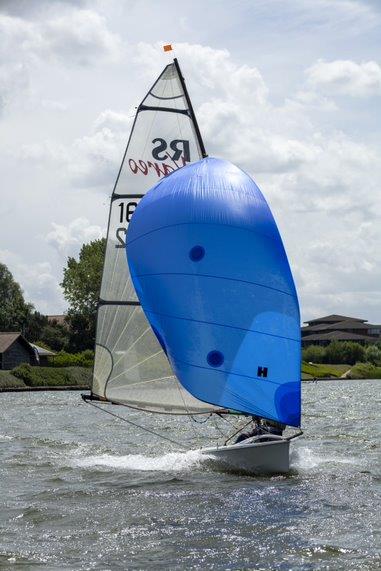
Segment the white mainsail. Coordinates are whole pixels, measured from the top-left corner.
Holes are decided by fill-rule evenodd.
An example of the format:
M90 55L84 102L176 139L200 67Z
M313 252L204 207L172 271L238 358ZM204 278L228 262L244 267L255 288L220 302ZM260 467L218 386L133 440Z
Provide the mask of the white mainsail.
M199 160L205 152L193 111L177 61L167 65L138 108L126 150L112 195L108 227L106 251L98 311L94 371L92 393L96 397L151 411L178 413L208 412L216 408L196 399L183 388L174 376L167 359L141 308L132 283L127 264L125 246L125 234L132 215L140 199L161 178L188 163Z

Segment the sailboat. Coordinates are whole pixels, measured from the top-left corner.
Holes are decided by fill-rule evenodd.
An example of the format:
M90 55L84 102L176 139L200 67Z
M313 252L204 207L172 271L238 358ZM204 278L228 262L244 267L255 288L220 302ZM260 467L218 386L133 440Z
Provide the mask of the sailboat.
M179 64L176 58L162 72L138 107L127 146L111 198L105 259L98 310L94 370L91 395L83 398L123 405L149 413L180 415L239 415L259 417L300 428L300 322L297 296L286 254L272 214L260 190L248 175L227 161L208 157ZM280 473L289 471L289 441L298 434L286 437L270 434L256 436L239 443L203 448L200 453L215 467L249 473Z

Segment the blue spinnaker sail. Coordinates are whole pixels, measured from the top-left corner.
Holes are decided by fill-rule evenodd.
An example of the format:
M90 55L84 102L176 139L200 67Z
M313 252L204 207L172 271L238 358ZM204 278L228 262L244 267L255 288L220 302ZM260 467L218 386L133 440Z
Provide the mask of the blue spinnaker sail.
M288 261L276 223L262 194L252 179L243 171L227 161L213 158L206 158L175 172L153 187L141 201L132 218L127 234L128 262L135 289L151 326L166 354L174 372L184 387L197 398L205 402L274 420L293 426L300 426L300 320L297 296Z

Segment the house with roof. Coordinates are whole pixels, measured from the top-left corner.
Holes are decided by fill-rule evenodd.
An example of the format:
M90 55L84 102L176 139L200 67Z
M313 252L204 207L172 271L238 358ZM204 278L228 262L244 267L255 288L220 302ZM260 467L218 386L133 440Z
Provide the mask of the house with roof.
M23 363L34 365L38 365L38 358L35 350L27 340L23 336L20 332L0 332L0 370L9 370Z
M381 342L381 325L371 324L366 320L347 316L333 314L327 316L305 322L306 324L301 328L302 342L303 347L314 344L319 345L327 345L332 341L350 341L364 344Z
M56 353L28 342L20 332L0 332L0 370L10 370L24 363L32 365L39 365L43 366L48 364L48 357L54 356Z

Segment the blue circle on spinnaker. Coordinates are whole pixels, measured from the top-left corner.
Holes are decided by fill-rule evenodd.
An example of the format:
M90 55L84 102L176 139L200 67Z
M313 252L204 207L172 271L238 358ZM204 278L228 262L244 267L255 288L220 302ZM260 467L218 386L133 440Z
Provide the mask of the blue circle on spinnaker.
M214 351L209 352L207 356L207 361L210 366L214 367L218 367L222 365L224 361L224 357L222 353L219 351L214 350Z
M283 422L292 426L300 426L300 385L296 382L290 382L279 386L274 395L275 406L278 417Z
M205 250L202 246L198 245L196 245L190 250L189 255L190 259L197 262L201 260L204 256L205 254Z

